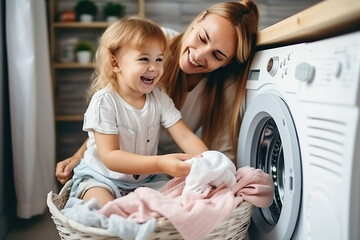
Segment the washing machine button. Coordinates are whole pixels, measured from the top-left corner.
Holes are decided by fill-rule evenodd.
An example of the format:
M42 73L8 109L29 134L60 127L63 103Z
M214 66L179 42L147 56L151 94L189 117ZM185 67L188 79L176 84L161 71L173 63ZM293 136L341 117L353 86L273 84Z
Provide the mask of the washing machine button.
M279 57L275 56L277 57L273 57L269 59L267 66L267 71L273 78L277 72L279 65Z
M298 65L297 66L295 72L295 77L300 81L305 82L309 82L313 80L315 73L315 68L308 63L304 62L303 62Z

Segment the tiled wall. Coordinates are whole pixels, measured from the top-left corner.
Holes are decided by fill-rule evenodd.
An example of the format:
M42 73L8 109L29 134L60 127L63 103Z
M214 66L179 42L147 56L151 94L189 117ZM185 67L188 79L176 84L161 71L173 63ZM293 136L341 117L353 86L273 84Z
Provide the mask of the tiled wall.
M154 20L163 26L172 28L178 31L182 31L199 13L211 5L217 3L225 1L213 0L145 0L145 12L146 16ZM260 30L288 17L313 5L321 1L322 0L254 0L258 6L260 14L260 21L259 28ZM120 2L126 6L126 14L128 15L137 14L138 5L138 1L134 0L111 0ZM67 9L73 9L77 1L71 0L59 0L59 11ZM97 20L103 20L102 11L102 7L104 3L110 0L95 0L99 8Z
M179 31L181 31L202 11L213 4L226 1L212 0L179 0L175 1L171 0L146 0L146 15L150 18L156 21L163 26L173 28ZM321 1L319 0L254 0L258 6L260 14L260 21L259 28L260 30L303 10Z

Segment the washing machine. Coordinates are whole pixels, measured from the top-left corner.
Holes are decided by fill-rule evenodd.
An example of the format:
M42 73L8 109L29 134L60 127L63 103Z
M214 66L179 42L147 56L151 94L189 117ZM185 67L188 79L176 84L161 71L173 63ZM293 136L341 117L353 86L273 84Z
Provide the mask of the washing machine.
M359 95L360 67L360 31L308 43L303 43L256 51L248 76L245 104L245 112L239 134L238 153L238 167L249 166L262 169L272 177L274 185L273 204L268 208L255 208L249 230L249 239L260 239L283 240L292 239L309 240L328 239L341 240L360 239L360 145L359 111L360 101Z

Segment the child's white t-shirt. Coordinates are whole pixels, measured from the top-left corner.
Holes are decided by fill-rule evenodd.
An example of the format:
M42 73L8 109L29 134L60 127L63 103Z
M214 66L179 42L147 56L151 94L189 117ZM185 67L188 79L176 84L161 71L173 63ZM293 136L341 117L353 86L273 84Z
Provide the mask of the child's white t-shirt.
M138 182L148 177L148 175L141 175L137 180L132 175L124 174L112 171L105 167L98 154L93 132L94 130L104 134L118 134L120 146L121 150L143 155L156 155L157 153L160 130L160 125L168 129L181 119L181 113L175 107L173 102L164 91L157 87L154 88L152 92L146 95L146 101L142 109L137 109L129 104L109 85L105 88L95 93L92 98L84 116L83 130L88 132L87 150L84 154L84 160L91 168L104 175L111 178L132 182Z

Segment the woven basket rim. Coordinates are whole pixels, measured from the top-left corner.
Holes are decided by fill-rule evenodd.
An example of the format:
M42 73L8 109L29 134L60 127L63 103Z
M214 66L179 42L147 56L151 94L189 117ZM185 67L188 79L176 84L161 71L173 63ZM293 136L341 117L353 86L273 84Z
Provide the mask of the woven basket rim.
M87 234L90 240L92 235L107 237L112 238L117 238L119 237L103 228L92 227L84 225L73 220L63 215L60 211L62 208L58 206L54 203L54 200L59 199L67 199L72 183L70 179L63 187L58 194L52 192L52 191L48 193L47 198L47 204L50 212L59 232L60 236L62 236L62 239L68 239L61 235L62 228L65 228L72 232L78 232L82 233ZM220 231L221 225L225 225L228 220L232 217L237 215L242 214L241 225L245 224L249 225L254 206L251 203L244 201L234 210L227 220L220 223L212 232ZM166 228L166 230L172 229L175 231L177 231L170 221L166 219L157 220L156 228ZM156 237L153 239L160 239L162 238ZM155 233L151 234L155 236ZM67 238L70 239L75 239L73 238ZM247 225L246 231L248 227Z

